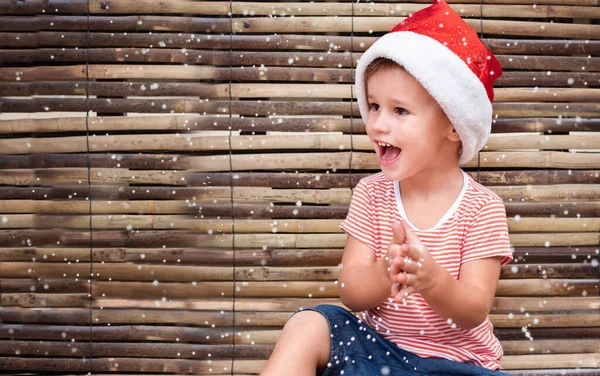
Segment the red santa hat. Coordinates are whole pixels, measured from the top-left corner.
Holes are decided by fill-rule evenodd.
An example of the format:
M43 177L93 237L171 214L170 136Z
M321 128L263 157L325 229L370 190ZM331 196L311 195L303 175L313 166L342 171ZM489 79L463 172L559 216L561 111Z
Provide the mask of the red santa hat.
M382 57L392 60L406 69L428 92L439 104L454 126L461 139L463 149L458 162L464 164L470 161L485 145L491 132L493 89L494 80L501 76L502 70L499 62L489 49L482 43L477 34L444 0L434 0L432 5L413 14L397 25L388 33L377 40L360 58L356 70L356 89L359 107L362 118L366 123L369 110L365 92L366 90L365 73L367 66L377 58Z

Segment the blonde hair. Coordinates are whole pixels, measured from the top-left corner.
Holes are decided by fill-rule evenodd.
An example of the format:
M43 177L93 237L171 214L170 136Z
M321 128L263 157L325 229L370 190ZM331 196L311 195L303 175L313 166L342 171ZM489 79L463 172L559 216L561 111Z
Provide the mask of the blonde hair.
M368 86L366 84L371 76L378 71L387 68L394 66L402 67L391 59L379 57L372 61L367 67L365 71L365 75L364 79L365 85L365 96L368 96Z
M371 76L378 71L395 66L405 69L401 65L390 59L381 57L378 57L369 64L365 70L365 80L364 78L365 86L365 97L369 96L368 95L368 85L366 84ZM461 156L463 150L462 141L461 142L458 151L458 156Z

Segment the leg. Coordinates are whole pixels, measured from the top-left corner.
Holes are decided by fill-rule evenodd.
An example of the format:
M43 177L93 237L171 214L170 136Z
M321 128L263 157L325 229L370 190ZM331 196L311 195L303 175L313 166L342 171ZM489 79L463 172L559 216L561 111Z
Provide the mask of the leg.
M315 376L317 371L321 372L326 368L330 358L331 348L329 324L322 314L314 311L303 311L295 314L287 321L276 343L274 350L260 375L264 376L275 375L293 375L302 376L306 375Z
M469 375L486 376L508 376L510 375L501 371L497 371L467 363L463 363L446 359L436 358L426 358L421 362L423 366L422 369L423 373L432 376L443 376L448 374L465 376Z

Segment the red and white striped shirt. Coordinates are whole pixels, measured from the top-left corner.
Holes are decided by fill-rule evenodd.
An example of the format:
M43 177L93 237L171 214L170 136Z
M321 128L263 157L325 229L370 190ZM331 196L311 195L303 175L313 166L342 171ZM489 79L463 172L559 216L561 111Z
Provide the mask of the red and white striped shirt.
M501 265L512 261L512 250L510 246L505 207L502 199L495 193L477 182L463 171L464 180L462 190L449 210L434 227L426 230L418 229L408 220L402 204L398 182L388 179L382 172L362 178L354 189L348 215L339 227L373 249L377 258L383 257L392 238L391 223L401 218L408 223L438 264L442 265L454 278L458 280L461 263L494 256L502 256ZM425 301L420 294L413 294L406 298L406 304L395 302L391 296L377 307L361 313L362 319L382 336L408 351L423 357L434 357L469 363L492 369L499 369L503 351L500 343L493 333L493 326L487 316L483 323L473 329L465 330L441 318Z

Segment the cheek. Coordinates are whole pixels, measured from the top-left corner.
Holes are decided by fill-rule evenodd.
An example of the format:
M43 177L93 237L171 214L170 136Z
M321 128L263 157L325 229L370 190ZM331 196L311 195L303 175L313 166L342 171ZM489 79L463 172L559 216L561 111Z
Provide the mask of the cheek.
M373 127L371 122L367 121L365 125L365 128L366 132L370 139L372 139L374 135L374 132Z

